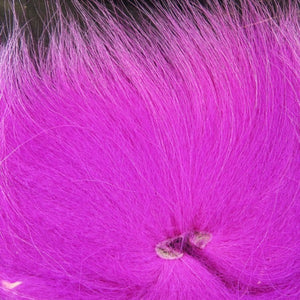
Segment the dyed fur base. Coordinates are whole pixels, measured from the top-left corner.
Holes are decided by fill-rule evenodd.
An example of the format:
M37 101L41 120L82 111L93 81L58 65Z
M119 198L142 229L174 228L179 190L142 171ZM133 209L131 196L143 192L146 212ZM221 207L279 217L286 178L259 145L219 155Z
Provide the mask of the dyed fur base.
M46 27L35 52L24 31L16 22L10 35L0 49L0 299L296 299L300 299L299 156L299 13L292 4L272 15L266 7L253 1L243 1L239 10L229 1L223 6L214 3L207 9L193 3L154 8L152 12L139 8L139 20L111 13L103 7L91 10L73 1L81 21L65 13L57 3L53 24Z

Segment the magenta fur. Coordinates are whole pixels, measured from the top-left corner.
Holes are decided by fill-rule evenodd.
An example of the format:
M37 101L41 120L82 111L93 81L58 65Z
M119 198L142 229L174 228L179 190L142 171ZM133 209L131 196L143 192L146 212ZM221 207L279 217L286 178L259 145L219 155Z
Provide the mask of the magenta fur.
M137 8L141 17L137 20L123 15L118 17L101 6L91 11L74 1L81 23L70 12L66 14L57 3L54 16L56 24L45 29L48 41L42 36L35 52L21 25L15 24L8 38L1 44L0 57L0 299L153 299L300 299L299 114L300 77L299 38L299 11L292 3L272 14L261 1L243 1L239 9L228 0L223 7L213 2L209 9L188 1L148 10ZM176 251L174 259L168 259L166 252L157 252L157 245L166 245ZM196 232L205 232L204 239L199 242Z

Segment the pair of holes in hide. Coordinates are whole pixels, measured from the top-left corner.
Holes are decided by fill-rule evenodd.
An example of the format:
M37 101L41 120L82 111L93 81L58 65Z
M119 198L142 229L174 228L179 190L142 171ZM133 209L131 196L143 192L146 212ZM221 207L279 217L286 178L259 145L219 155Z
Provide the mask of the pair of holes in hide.
M177 259L181 258L184 254L189 249L204 249L209 242L211 241L212 237L211 233L205 232L194 231L192 232L186 233L179 236L174 237L161 242L156 245L155 250L157 254L160 258L170 260Z

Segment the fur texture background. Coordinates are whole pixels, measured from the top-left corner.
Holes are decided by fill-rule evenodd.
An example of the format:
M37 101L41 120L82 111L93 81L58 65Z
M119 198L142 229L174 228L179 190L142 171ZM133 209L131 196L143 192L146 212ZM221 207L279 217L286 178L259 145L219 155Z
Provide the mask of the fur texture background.
M0 299L300 299L299 158L299 11L292 3L272 14L263 3L244 0L239 8L228 1L222 6L212 1L209 9L189 1L158 6L151 11L139 6L140 21L120 13L115 14L99 4L97 9L89 9L73 1L80 21L57 2L54 15L34 51L25 27L15 21L9 36L0 49ZM212 234L212 239L204 249L193 255L186 253L178 260L164 260L155 253L156 243L193 230L205 231Z

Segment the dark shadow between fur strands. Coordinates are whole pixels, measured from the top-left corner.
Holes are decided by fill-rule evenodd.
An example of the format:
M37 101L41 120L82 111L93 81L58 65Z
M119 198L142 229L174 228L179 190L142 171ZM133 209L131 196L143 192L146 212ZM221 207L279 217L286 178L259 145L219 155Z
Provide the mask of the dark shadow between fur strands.
M241 281L237 278L236 278L231 275L213 259L206 253L205 249L200 249L192 245L188 242L183 244L183 251L183 252L191 257L201 264L202 268L203 267L216 277L225 285L228 290L233 291L238 290L245 294L256 295L266 294L275 290L273 286L261 284L258 286L250 285ZM178 247L179 244L182 244L180 241L176 241L175 247Z

